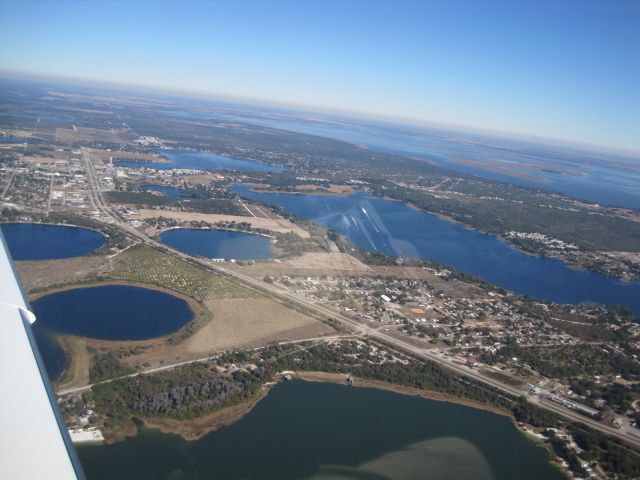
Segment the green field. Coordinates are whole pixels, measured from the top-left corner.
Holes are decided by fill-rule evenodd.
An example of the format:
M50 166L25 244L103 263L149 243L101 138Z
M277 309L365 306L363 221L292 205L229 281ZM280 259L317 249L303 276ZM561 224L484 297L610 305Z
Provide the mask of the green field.
M116 280L125 280L139 282L180 292L201 302L207 299L219 299L246 298L258 296L255 292L195 265L176 258L145 245L138 244L113 258L113 269L110 276Z

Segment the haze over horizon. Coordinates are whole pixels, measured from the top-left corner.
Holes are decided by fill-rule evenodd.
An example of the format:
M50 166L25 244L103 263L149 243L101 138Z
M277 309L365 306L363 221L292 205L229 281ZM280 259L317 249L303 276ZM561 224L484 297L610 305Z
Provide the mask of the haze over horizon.
M131 5L119 1L100 3L9 1L0 6L0 38L11 47L2 54L0 70L157 88L172 91L253 100L269 103L425 123L476 128L606 147L621 151L640 152L640 89L640 4L633 2L574 1L525 3L495 1L465 2L462 8L443 2L407 2L399 5L382 2L282 2L274 6L250 1L227 4L200 2L137 2Z

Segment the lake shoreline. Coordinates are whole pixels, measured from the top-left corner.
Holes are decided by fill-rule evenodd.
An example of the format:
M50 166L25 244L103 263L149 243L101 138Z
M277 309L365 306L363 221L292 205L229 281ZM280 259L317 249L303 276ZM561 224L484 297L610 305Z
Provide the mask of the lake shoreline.
M194 299L182 293L165 288L140 282L130 281L109 280L107 281L91 281L86 283L55 286L33 294L28 294L29 301L33 302L44 297L66 291L107 286L129 286L148 289L161 292L186 302L191 315L190 319L176 331L155 337L137 340L113 340L97 338L60 332L53 332L53 341L58 344L64 353L66 365L57 375L50 380L60 388L82 387L88 383L88 371L91 361L90 356L87 352L87 348L96 347L115 349L122 347L150 346L165 342L174 336L187 329L201 317L204 308Z
M271 382L262 386L257 394L250 399L242 403L222 408L204 416L191 420L182 420L159 417L146 417L142 419L147 428L157 429L164 433L177 435L188 441L196 441L213 432L223 427L231 425L239 421L251 411L261 400L265 398L276 383ZM403 395L416 396L429 400L454 404L485 411L510 418L517 429L524 432L524 429L517 425L511 412L505 409L482 403L431 390L422 389L375 380L364 379L352 376L353 382L350 386L357 388L371 388L393 392ZM293 378L307 382L331 383L347 386L347 374L320 372L303 372L294 372ZM116 443L132 435L132 429L121 427L117 431L105 433L106 443Z
M193 317L183 328L194 320L200 312L200 307L197 301L183 293L163 287L136 281L122 280L107 280L103 281L97 280L91 280L86 283L80 283L55 286L33 293L27 293L29 301L32 302L46 296L66 291L78 289L106 286L121 285L133 286L162 292L174 296L183 300L188 304L194 316ZM173 335L178 332L153 338L156 339ZM142 341L152 340L147 339Z

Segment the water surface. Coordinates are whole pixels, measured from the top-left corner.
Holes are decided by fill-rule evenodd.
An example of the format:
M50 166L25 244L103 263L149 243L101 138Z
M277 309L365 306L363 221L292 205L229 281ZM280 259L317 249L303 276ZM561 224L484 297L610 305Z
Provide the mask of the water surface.
M236 480L339 479L382 479L405 480L418 478L468 480L560 480L565 478L549 464L546 451L526 439L506 417L467 407L379 390L331 384L293 381L275 387L251 412L237 423L214 432L195 442L186 442L178 436L145 429L137 436L112 445L80 445L78 452L88 480L115 479L215 479Z
M0 225L13 260L34 260L59 259L85 255L90 253L103 246L106 242L105 236L98 232L84 228L65 226L29 223L8 223Z
M640 317L640 283L623 281L597 273L570 268L560 260L528 255L494 236L481 233L444 219L411 208L401 202L389 200L363 193L341 196L295 194L283 194L252 191L247 185L235 185L232 190L248 198L280 206L292 214L321 223L342 233L355 245L364 249L407 258L428 258L454 267L460 271L475 274L491 282L518 293L561 303L591 302L623 305L631 309Z
M42 327L55 332L107 340L143 340L168 334L174 332L187 323L193 316L193 312L185 300L161 291L130 285L108 285L60 291L40 298L31 303L37 318L37 323Z
M193 312L185 300L164 292L130 285L108 285L67 290L44 296L31 303L37 319L33 326L37 343L49 375L54 380L61 374L67 363L66 355L55 338L59 333L108 340L141 340L162 336L175 332L193 318Z
M283 167L269 164L255 160L241 159L219 155L211 153L189 150L181 150L161 149L156 152L169 158L169 162L147 162L118 160L113 163L117 166L136 168L148 168L160 170L180 168L189 169L241 170L248 170L264 172L279 172L284 171Z
M177 228L164 231L160 236L162 242L174 248L190 254L211 258L234 259L242 260L249 259L267 259L273 256L270 247L271 243L268 237L241 232L222 230L190 229Z
M179 187L168 186L166 185L143 185L142 188L146 191L158 192L170 198L175 199L180 199L181 196Z
M598 203L640 209L640 171L638 154L626 154L562 145L555 145L483 134L347 118L327 115L302 118L292 115L268 114L245 111L244 114L226 114L219 117L233 120L335 139L367 146L372 149L389 153L422 158L446 168L479 176L486 179L553 190L578 198ZM473 165L462 163L457 159L472 160Z

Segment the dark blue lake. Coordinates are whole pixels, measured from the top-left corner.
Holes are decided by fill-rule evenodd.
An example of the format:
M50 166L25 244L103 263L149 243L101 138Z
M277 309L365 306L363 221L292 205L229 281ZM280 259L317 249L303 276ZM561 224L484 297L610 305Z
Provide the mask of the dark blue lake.
M458 270L480 276L488 281L518 293L561 303L595 302L605 304L621 304L631 309L640 318L640 283L625 282L599 274L570 268L560 260L527 255L496 237L463 227L453 222L413 209L402 203L360 193L347 196L280 194L252 191L247 185L235 185L232 190L245 197L280 206L292 214L320 223L341 232L354 244L361 248L409 258L428 258L454 267Z
M211 153L188 150L180 150L163 149L155 151L167 157L171 160L165 163L155 162L123 161L119 160L113 163L117 166L136 168L150 168L158 170L172 169L176 168L195 169L236 170L248 170L266 172L279 172L284 171L283 167L268 164L255 160L241 159L219 155Z
M31 303L37 318L33 329L50 376L55 379L64 367L66 362L64 354L53 338L54 334L66 334L108 340L142 340L174 333L193 318L193 312L185 300L161 291L129 285L107 285L103 286L82 288L63 291L44 296Z
M106 242L105 236L98 232L84 228L64 226L28 223L9 223L0 225L11 254L14 260L34 260L59 259L85 255L94 251L103 246Z
M178 199L181 197L180 193L180 189L176 187L163 185L143 185L143 190L148 191L158 192L170 198L174 199Z
M561 480L566 478L550 464L546 450L537 446L517 430L509 418L473 408L380 390L324 383L293 381L279 384L243 418L233 425L221 428L194 442L188 442L175 435L144 429L136 436L111 445L80 445L77 450L88 480L224 479L229 480L357 479L502 480Z
M271 243L270 238L242 232L219 230L185 229L178 228L165 231L160 235L161 241L167 245L184 252L209 258L235 259L239 260L252 259L266 259L274 257L270 249Z
M185 300L161 291L130 285L108 285L67 290L44 296L33 302L32 306L37 317L37 324L54 332L108 340L143 340L168 334L176 331L193 318L193 312Z

